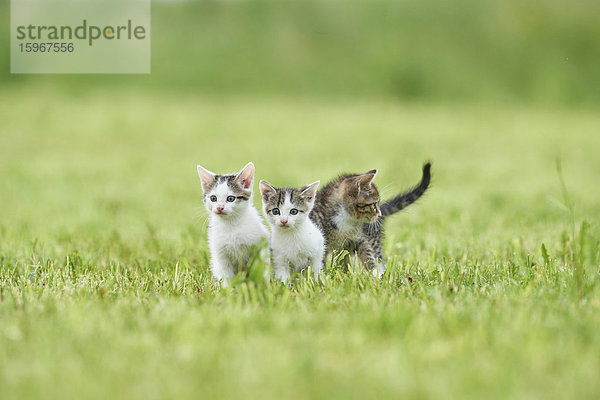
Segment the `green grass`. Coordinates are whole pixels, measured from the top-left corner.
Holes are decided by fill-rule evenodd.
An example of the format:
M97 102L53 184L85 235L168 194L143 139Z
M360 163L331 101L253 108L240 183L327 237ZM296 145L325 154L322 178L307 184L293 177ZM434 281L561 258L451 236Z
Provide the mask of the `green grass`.
M312 101L288 98L210 98L141 95L104 91L73 97L60 92L25 86L0 95L0 384L3 398L384 398L598 398L600 372L599 185L600 116L595 112L486 105L407 104L389 101ZM217 291L207 267L206 222L195 165L199 163L215 171L235 171L252 159L259 177L277 185L300 185L319 179L326 181L342 171L380 170L376 180L386 198L418 181L423 160L433 160L433 187L421 202L387 221L386 252L390 259L390 272L379 282L361 273L344 274L328 268L320 285L302 277L290 288L246 277L227 290ZM554 163L560 159L573 214L564 198Z

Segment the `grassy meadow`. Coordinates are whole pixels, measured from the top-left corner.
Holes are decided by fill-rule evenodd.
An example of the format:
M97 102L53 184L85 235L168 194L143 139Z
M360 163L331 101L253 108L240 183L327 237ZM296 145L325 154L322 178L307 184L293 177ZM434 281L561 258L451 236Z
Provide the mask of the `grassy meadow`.
M0 379L4 398L146 398L181 397L350 398L408 396L418 398L593 398L599 393L600 307L597 186L600 116L591 112L527 110L489 106L438 107L386 102L319 103L277 99L210 101L194 98L119 97L98 93L83 98L15 93L0 102L2 126L0 244ZM213 283L207 266L206 221L195 165L199 162L215 171L234 171L253 159L258 176L277 184L299 185L343 171L381 170L376 180L386 197L419 181L422 160L433 160L433 187L421 202L387 221L386 252L391 261L389 273L379 282L362 273L343 274L333 266L326 271L321 286L301 277L291 289L248 276L221 292ZM574 228L554 165L561 158L564 178L574 213Z
M381 0L374 2L239 2L158 2L153 5L152 74L147 76L8 75L8 26L0 26L0 142L0 399L141 399L188 398L339 399L390 398L440 399L597 399L600 395L600 127L599 35L595 2L583 0L567 5L557 1L486 1L430 2ZM261 262L223 291L217 287L209 272L206 221L196 163L217 172L234 172L253 160L258 178L276 185L300 186L320 179L323 183L343 172L379 171L375 181L385 199L417 183L425 160L432 161L433 185L421 201L386 221L385 251L390 269L380 281L361 271L342 272L330 263L319 284L301 275L291 287L260 279Z

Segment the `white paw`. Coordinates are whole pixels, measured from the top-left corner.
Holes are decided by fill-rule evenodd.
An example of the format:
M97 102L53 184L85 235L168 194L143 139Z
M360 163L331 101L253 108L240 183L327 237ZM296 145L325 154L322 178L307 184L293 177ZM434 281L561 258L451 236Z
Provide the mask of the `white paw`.
M229 283L229 279L226 277L224 277L219 280L217 280L217 282L220 288L224 288L228 287Z
M386 267L385 264L378 264L376 267L371 270L371 274L376 278L381 278L385 272L386 271Z

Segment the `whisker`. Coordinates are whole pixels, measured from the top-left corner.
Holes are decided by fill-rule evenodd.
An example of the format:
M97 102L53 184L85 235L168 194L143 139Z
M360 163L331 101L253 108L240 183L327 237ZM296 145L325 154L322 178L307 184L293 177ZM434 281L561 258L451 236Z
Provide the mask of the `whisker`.
M204 207L197 207L194 211L195 213L194 217L201 225L203 229L206 229L208 225L209 215L206 214L206 211Z
M373 235L376 233L378 226L379 228L378 224L381 222L378 220L374 220L376 221L370 221L368 225L368 231L369 235Z
M392 187L392 184L390 183L384 186L379 188L379 191L381 199L382 202L389 197L391 197L391 192L390 188Z

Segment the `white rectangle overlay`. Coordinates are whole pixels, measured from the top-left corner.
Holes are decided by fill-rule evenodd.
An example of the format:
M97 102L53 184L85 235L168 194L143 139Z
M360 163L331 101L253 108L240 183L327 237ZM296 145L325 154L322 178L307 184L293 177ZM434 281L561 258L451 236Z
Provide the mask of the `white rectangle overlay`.
M68 73L114 73L125 74L134 73L145 74L150 73L151 44L150 35L150 0L11 0L11 73L37 74Z

